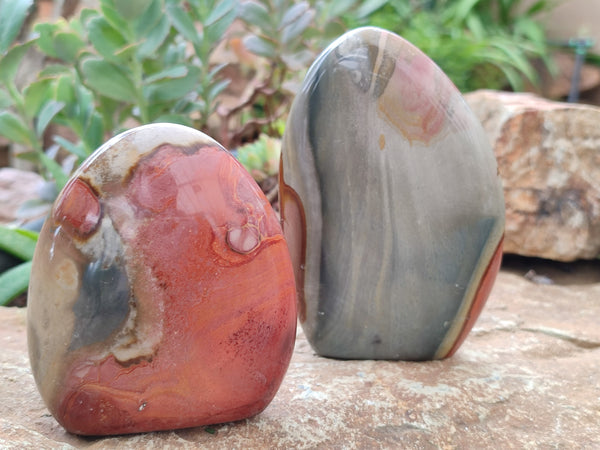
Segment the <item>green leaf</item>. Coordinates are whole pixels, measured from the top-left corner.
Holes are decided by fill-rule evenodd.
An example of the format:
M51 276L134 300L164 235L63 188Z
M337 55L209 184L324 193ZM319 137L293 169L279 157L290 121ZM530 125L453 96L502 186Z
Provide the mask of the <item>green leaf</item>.
M11 97L7 91L5 90L0 88L0 109L5 109L13 105L13 101Z
M227 63L222 63L214 66L209 72L207 78L209 80L213 79L220 71L228 65Z
M142 14L134 21L133 26L135 36L139 39L149 36L160 20L165 17L162 0L152 0L152 1Z
M152 0L127 0L125 1L121 0L115 2L115 9L121 16L127 20L132 20L143 14L146 9L150 6Z
M309 10L310 5L307 1L303 1L298 3L293 4L284 14L279 27L281 29L299 19L305 12Z
M33 40L25 43L13 46L0 60L0 80L5 84L11 83L14 79L21 61L29 48L34 41Z
M56 114L62 110L65 105L65 103L53 100L48 100L45 104L40 111L36 124L36 134L38 138L42 138L44 132L46 128L51 121L56 115Z
M379 9L388 2L385 0L366 0L361 4L360 8L356 11L357 18L364 18L370 15Z
M277 54L276 48L274 44L261 37L254 35L248 35L243 38L243 43L247 50L259 56L262 56L268 58L276 58Z
M88 156L97 148L101 146L104 141L104 127L103 123L102 118L99 113L94 113L92 116L89 124L84 135L84 141L88 150L85 155L77 155L84 158Z
M55 94L54 96L55 100L59 101L67 105L66 109L69 114L73 114L76 107L75 88L75 83L73 75L69 73L70 74L63 75L59 77L55 85Z
M25 112L28 118L30 119L39 115L39 111L46 100L51 97L51 85L53 80L49 78L43 78L36 81L27 86L23 91Z
M54 36L55 32L59 29L59 22L55 23L43 23L37 24L34 28L35 31L39 36L37 40L37 45L40 50L45 54L53 58L58 58L58 56L54 44Z
M0 249L16 257L26 261L32 259L37 240L38 234L29 230L24 230L16 228L12 228L0 225Z
M54 46L57 56L62 60L69 63L75 62L80 51L85 47L85 43L83 41L77 34L70 32L59 32L54 37Z
M113 99L133 103L137 101L135 93L135 86L133 82L125 72L119 67L107 61L94 58L90 58L82 62L81 68L85 81L89 87L98 93Z
M204 32L205 40L210 43L212 47L210 51L222 40L226 32L229 27L237 17L237 13L235 8L232 8L227 11L225 15L220 18L204 28Z
M102 0L100 8L104 17L109 24L116 30L129 30L129 22L122 17L116 9L115 4L126 1L131 1L129 0Z
M89 40L97 51L106 59L110 61L118 61L118 58L114 57L116 52L126 45L127 42L123 35L116 29L112 27L110 23L103 17L97 17L89 21L88 28L88 32Z
M458 0L455 4L451 5L456 8L453 12L456 20L460 21L464 21L474 8L481 0Z
M245 1L240 4L239 17L248 24L256 26L264 32L272 32L276 29L273 26L272 19L267 8L261 3L253 1Z
M175 3L168 3L166 9L167 13L174 27L190 42L197 46L201 45L201 34L196 28L192 19L180 5Z
M151 56L165 41L168 36L171 29L169 19L163 15L160 20L143 41L137 49L137 56L141 59Z
M14 299L27 291L29 283L32 262L28 261L10 269L0 274L0 306L6 306Z
M21 118L10 112L6 111L2 111L0 114L0 134L12 141L16 143L27 145L31 145L31 135L27 126Z
M186 76L181 78L165 79L147 86L144 90L144 96L152 102L162 102L175 100L183 97L190 92L192 92L198 86L200 75L200 70L195 67L190 67Z
M168 78L180 78L185 76L188 72L188 68L184 65L179 65L177 66L169 67L161 71L146 78L144 81L145 84L151 84L157 81Z
M550 4L552 3L546 0L540 0L530 5L525 14L527 16L533 16L538 14L543 11L551 9L550 8Z
M228 79L224 79L217 82L213 85L211 87L208 94L208 101L211 102L215 100L218 96L218 95L224 91L231 82L232 81Z
M39 74L39 78L54 78L61 75L68 75L72 74L72 68L68 66L61 64L48 64Z
M237 0L223 0L216 4L212 9L209 15L204 21L204 26L207 27L215 23L231 13L235 8Z
M47 156L43 151L38 154L39 160L42 165L50 174L55 181L58 190L60 191L66 184L70 176L64 173L60 165L54 160Z
M299 36L309 27L313 20L315 15L315 11L311 9L304 13L293 22L285 26L282 31L281 36L281 40L284 45L286 45L292 41L295 38Z
M54 143L55 142L70 153L76 155L82 160L88 157L89 155L81 145L77 145L60 136L57 135L53 136Z
M9 48L18 35L31 7L33 3L33 0L0 0L0 54L5 53Z

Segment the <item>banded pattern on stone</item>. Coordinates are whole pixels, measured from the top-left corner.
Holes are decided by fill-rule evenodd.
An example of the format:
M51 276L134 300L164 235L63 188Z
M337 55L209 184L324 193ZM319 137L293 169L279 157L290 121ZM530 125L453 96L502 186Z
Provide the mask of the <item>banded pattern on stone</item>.
M393 359L420 360L445 357L454 352L468 332L487 297L500 263L504 222L504 202L496 161L481 126L449 79L427 56L403 39L385 30L369 27L348 32L328 47L313 64L291 109L283 142L280 182L282 221L295 269L301 323L312 346L321 355L342 358Z
M94 153L82 166L60 194L42 230L33 262L28 311L28 340L33 373L42 396L51 413L70 432L87 435L106 435L179 428L243 419L262 411L276 394L292 355L296 326L295 287L289 253L277 218L266 198L244 168L215 141L195 130L177 125L157 124L141 127L117 136Z

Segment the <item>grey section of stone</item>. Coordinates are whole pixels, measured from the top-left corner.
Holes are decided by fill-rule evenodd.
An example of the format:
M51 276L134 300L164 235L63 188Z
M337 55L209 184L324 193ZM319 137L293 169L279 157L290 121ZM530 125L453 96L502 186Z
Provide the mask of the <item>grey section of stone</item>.
M345 34L324 51L311 67L291 109L282 146L283 182L298 194L306 217L306 259L300 262L307 315L302 327L314 349L321 355L352 359L372 358L414 360L435 359L447 353L464 322L464 309L468 310L503 233L504 203L496 163L483 129L458 92L434 63L409 43L398 36L376 28L361 28ZM283 228L287 238L305 224L286 225L286 201L282 201Z
M490 91L479 91L465 95L467 101L482 122L494 148L504 186L506 206L506 232L504 246L505 252L564 261L596 258L600 253L600 125L600 108L591 106L548 101L533 95Z
M555 284L535 284L523 277L524 269L500 272L488 303L472 332L455 356L446 360L420 363L377 361L341 361L315 356L300 330L289 371L275 399L263 413L245 421L201 428L98 439L84 439L65 433L48 413L35 387L26 354L25 309L0 308L0 399L0 448L200 448L396 448L600 448L600 336L600 276L600 263L594 262L588 267L576 266L576 273L544 271L536 266L537 273L551 276ZM588 274L582 281L579 274Z

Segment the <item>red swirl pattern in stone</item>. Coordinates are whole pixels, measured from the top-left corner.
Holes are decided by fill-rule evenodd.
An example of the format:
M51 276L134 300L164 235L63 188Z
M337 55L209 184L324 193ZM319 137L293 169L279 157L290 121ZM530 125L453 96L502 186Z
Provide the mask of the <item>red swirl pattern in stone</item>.
M289 254L277 217L257 185L232 156L213 141L177 127L161 125L170 137L146 152L142 152L131 167L116 166L107 153L123 151L137 143L131 135L104 149L104 153L83 167L58 199L53 218L44 227L34 261L30 301L29 347L34 375L46 404L58 421L70 432L87 435L106 435L181 428L245 419L262 411L274 397L287 369L293 349L296 323L295 286ZM84 214L82 207L101 205L102 214ZM122 170L122 180L116 183L112 172L100 173L113 164L111 170ZM90 231L94 216L100 224ZM188 143L189 133L197 142Z

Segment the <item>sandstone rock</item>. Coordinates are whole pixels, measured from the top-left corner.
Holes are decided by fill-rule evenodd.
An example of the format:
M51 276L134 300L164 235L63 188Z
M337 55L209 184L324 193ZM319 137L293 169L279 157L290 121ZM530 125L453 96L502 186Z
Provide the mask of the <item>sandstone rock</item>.
M542 275L550 276L557 282L552 285L536 285L521 276L529 267L501 271L489 300L472 332L456 355L445 360L428 362L344 361L315 356L300 330L290 368L275 399L262 414L247 420L208 427L96 439L82 438L66 433L48 413L35 387L27 358L24 309L0 308L0 378L0 448L14 449L35 448L239 448L370 448L600 448L600 329L597 318L600 314L600 261L580 261L573 273L594 275L573 285L568 272L560 270L562 278L540 266L531 267Z
M506 208L506 223L505 252L565 261L596 258L600 252L600 108L589 106L548 101L533 95L490 91L479 91L465 95L467 101L484 125L495 151L504 185Z

